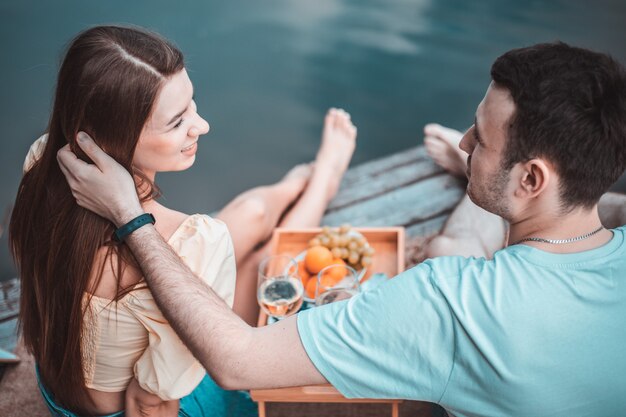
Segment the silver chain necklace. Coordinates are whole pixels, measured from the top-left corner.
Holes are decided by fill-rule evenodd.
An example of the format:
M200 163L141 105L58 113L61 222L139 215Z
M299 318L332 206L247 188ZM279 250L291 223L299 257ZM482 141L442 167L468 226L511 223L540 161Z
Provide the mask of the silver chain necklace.
M548 239L536 237L530 237L522 239L513 244L518 244L523 242L530 241L546 243L551 244L562 244L575 242L583 240L588 238L598 233L605 228L601 225L599 228L593 231L583 235L577 237L565 239Z

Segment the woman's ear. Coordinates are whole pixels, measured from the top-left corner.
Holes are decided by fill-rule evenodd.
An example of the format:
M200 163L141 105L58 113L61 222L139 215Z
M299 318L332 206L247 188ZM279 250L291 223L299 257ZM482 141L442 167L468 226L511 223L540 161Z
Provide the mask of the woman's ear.
M544 160L536 158L519 165L518 176L518 182L516 186L515 193L515 197L529 199L534 198L541 194L548 186L551 180L551 170L547 163Z

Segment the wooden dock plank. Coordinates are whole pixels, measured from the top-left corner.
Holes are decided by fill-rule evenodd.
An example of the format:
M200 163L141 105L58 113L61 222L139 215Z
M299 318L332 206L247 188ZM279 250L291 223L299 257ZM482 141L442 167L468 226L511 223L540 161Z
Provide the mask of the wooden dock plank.
M429 158L423 146L417 146L394 154L371 160L350 168L344 176L343 181L345 185L349 185L355 181L359 181L362 177L366 177L379 174L390 170L396 167L409 164L415 161L427 159Z
M348 223L354 226L407 226L428 220L449 210L456 205L463 195L464 191L463 183L457 179L446 174L435 176L408 186L399 188L382 195L330 213L322 218L322 224L326 225L335 226Z
M419 159L405 165L396 166L386 171L368 174L356 179L345 185L343 182L338 194L331 202L327 210L327 214L339 209L386 193L425 179L431 176L443 173L443 170L440 168L429 159Z
M17 317L6 321L0 322L0 348L10 352L14 350L17 345L18 338L17 331Z
M17 317L19 309L19 301L20 291L19 280L16 278L11 280L0 283L0 348L10 351L15 349L17 342Z
M0 322L11 319L17 316L19 305L19 280L17 278L4 282L0 282Z

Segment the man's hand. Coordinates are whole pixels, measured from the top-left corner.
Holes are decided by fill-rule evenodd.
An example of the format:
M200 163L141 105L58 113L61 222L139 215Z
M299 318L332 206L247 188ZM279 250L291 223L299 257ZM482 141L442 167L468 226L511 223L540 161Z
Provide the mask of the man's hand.
M95 164L89 164L77 158L68 145L60 149L57 154L57 159L60 167L67 180L73 195L79 205L111 221L119 227L143 213L136 191L135 183L129 172L103 151L96 144L85 132L79 132L77 136L77 142L81 149L93 160Z
M174 417L178 416L179 406L179 400L163 401L157 396L148 392L141 388L136 379L132 378L131 382L127 388L125 396L125 415L129 417Z

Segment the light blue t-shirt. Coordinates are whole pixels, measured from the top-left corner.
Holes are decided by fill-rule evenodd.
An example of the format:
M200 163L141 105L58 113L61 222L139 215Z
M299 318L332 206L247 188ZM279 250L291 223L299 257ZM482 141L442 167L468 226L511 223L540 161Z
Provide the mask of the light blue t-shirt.
M444 257L428 260L373 289L346 301L304 311L298 316L298 330L306 352L319 371L347 398L392 398L421 400L438 403L452 416L593 416L626 415L626 226L613 230L614 238L601 248L574 254L553 254L524 245L515 245L497 252L492 260L456 257Z

